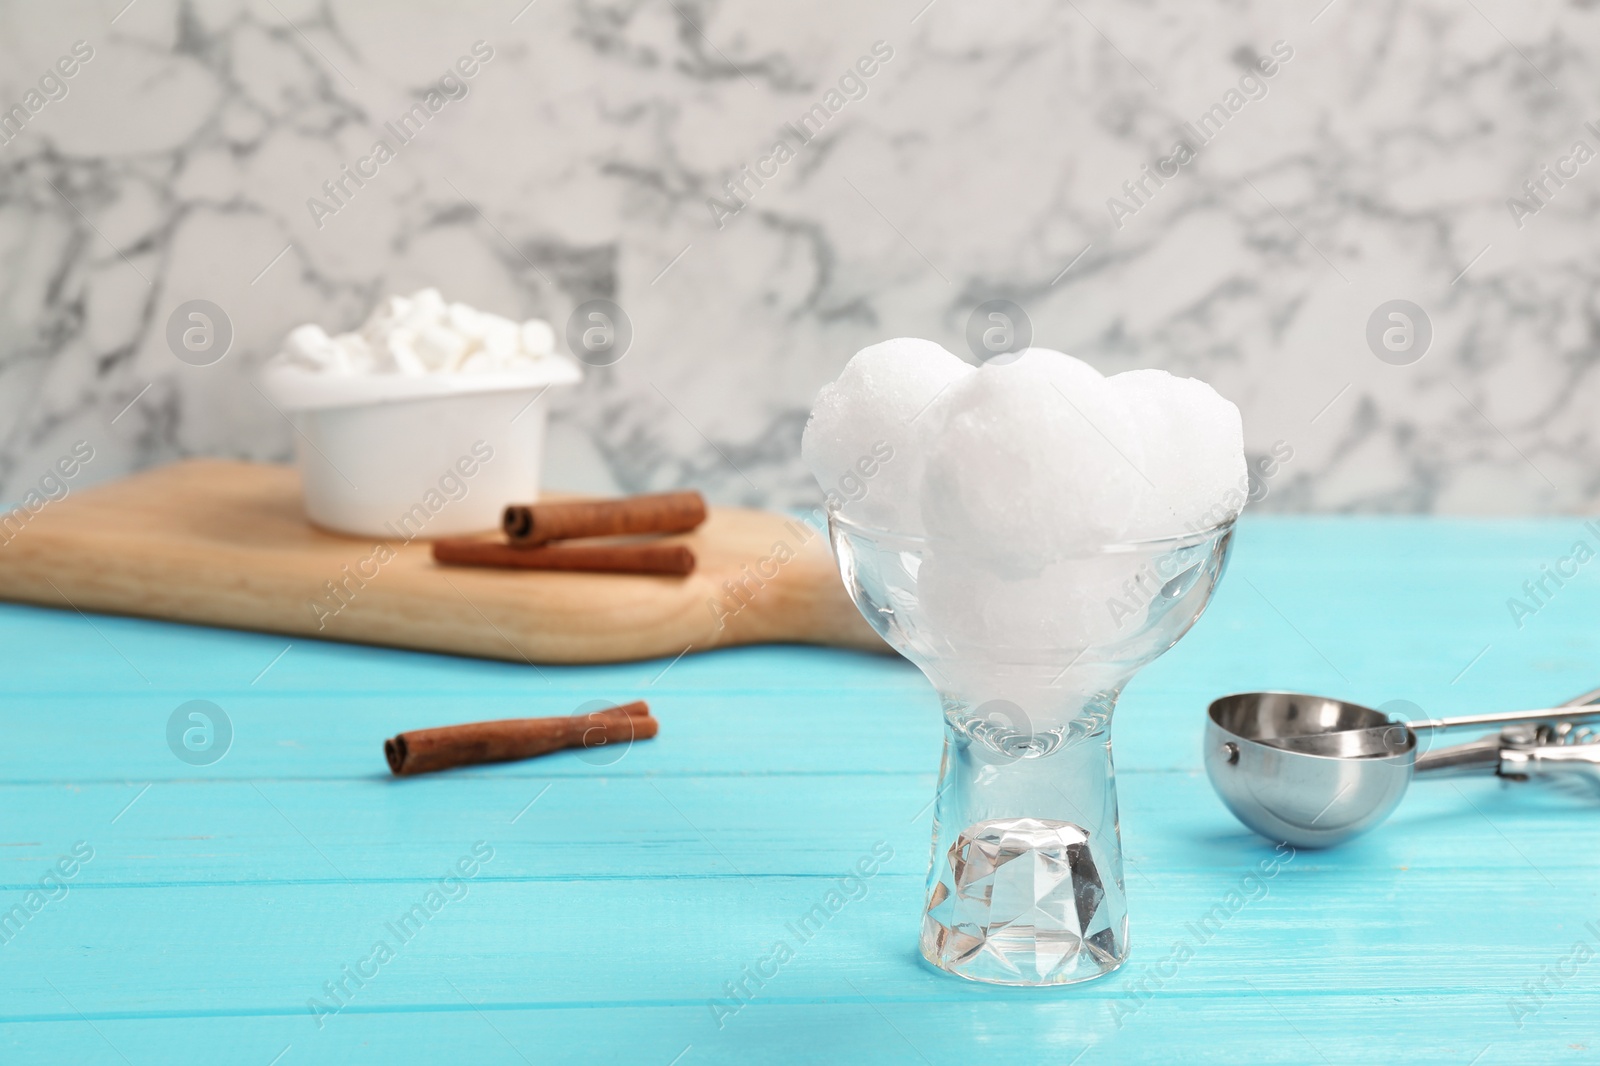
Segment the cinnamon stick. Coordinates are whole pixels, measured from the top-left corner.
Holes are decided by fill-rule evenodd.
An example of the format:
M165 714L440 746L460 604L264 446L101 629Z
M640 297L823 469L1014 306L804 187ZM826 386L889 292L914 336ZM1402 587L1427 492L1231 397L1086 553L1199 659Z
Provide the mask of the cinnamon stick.
M462 766L524 759L571 747L592 747L655 737L660 723L650 715L647 703L641 700L584 715L496 720L408 731L386 740L383 748L389 767L396 776L408 776Z
M692 551L682 544L642 543L563 545L521 548L493 542L469 539L443 538L433 542L433 558L442 563L477 566L526 569L686 576L694 570L696 561Z
M517 546L539 546L553 541L596 536L687 532L699 526L706 519L707 509L703 497L696 490L640 495L621 499L560 502L507 506L503 515L503 528L509 540Z

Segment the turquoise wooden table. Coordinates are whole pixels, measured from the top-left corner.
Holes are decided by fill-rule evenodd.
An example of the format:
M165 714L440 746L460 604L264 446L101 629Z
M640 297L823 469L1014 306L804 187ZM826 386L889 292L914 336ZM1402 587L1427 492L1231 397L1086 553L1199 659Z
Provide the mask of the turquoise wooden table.
M1600 563L1590 563L1517 619L1507 602L1593 534L1576 521L1245 520L1220 592L1193 633L1128 687L1114 725L1132 915L1132 959L1121 972L1091 984L1047 992L974 986L931 971L915 953L940 732L932 690L899 659L805 648L757 648L606 667L532 668L29 608L0 607L5 687L0 796L0 1058L4 1063L358 1063L1055 1062L1563 1063L1600 1059L1600 793L1475 779L1417 785L1385 828L1336 851L1282 855L1241 829L1210 792L1197 751L1205 703L1225 691L1288 686L1379 704L1404 698L1433 714L1548 704L1600 684ZM400 782L387 775L380 741L400 729L492 717L570 712L586 701L643 698L663 723L655 741ZM168 719L189 700L212 701L232 727L226 756L206 766L181 761L168 746ZM796 924L832 891L844 900L824 923ZM876 873L860 882L840 881L858 860L877 855Z

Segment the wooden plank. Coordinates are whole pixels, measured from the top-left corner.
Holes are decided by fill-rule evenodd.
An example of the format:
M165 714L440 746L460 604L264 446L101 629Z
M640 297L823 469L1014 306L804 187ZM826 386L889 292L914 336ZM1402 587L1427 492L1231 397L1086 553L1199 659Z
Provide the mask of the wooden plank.
M822 535L798 519L752 510L714 508L700 530L667 539L689 546L699 560L695 573L683 578L447 568L433 562L426 539L405 540L412 528L383 539L343 537L311 527L302 514L297 477L289 467L215 460L190 460L72 495L0 535L0 598L40 604L527 662L608 662L765 641L809 642L850 647L882 647L844 594Z
M0 608L7 671L0 756L0 904L14 903L75 840L93 841L97 857L0 952L0 1060L96 1062L480 1062L1099 1062L1594 1062L1600 964L1571 962L1579 942L1600 953L1600 801L1593 792L1482 781L1419 783L1388 827L1333 852L1300 854L1174 969L1163 961L1270 851L1223 810L1199 770L1200 719L1209 697L1246 687L1301 687L1370 700L1412 699L1430 711L1545 703L1598 684L1600 586L1586 569L1517 629L1505 599L1572 543L1577 522L1259 520L1246 523L1220 594L1193 634L1129 685L1115 727L1135 953L1123 972L1087 986L1046 992L978 987L930 971L914 954L939 727L930 688L894 658L808 648L755 647L624 664L540 668L25 608ZM377 742L393 728L643 694L657 707L663 734L604 768L569 754L397 784L378 762ZM319 1029L306 1003L478 839L497 849L478 877ZM708 1005L818 900L837 872L880 839L895 857L739 1011L719 1024ZM166 716L192 697L224 705L238 730L232 751L211 767L181 764L165 746Z
M784 942L792 955L757 995L757 1002L818 1002L852 996L932 1006L1041 1000L1054 1009L1045 1031L1059 1038L1076 1019L1113 1033L1117 1008L1136 1017L1167 997L1251 996L1250 985L1291 998L1314 992L1356 998L1383 994L1408 999L1498 996L1501 1031L1516 1031L1507 999L1590 934L1578 899L1547 907L1548 890L1492 872L1428 871L1403 878L1406 897L1427 900L1427 908L1403 908L1402 901L1308 870L1280 873L1268 893L1197 934L1198 925L1238 884L1239 871L1218 871L1205 879L1173 879L1159 899L1146 892L1134 901L1139 956L1107 980L1052 992L973 986L926 967L914 952L923 877L879 874L837 912L814 912L838 881L782 877L514 882L469 879L426 915L427 884L215 885L72 892L4 946L10 964L0 1024L74 1020L75 1013L39 975L48 976L87 1019L283 1015L317 1033L311 998L330 1008L347 999L355 1013L457 1011L462 1005L439 976L448 976L477 1005L493 1009L589 1007L600 1027L611 1007L697 1005L702 1026L685 1040L718 1031L706 1000L733 999L725 988ZM1567 975L1573 994L1600 994L1598 977L1581 967ZM344 966L371 979L335 997L325 985L344 980ZM1283 1038L1277 1029L1239 1038L1245 1048ZM1176 943L1190 944L1191 954L1162 966ZM1336 919L1314 911L1338 900Z
M713 1064L865 1063L916 1066L970 1066L974 1063L1049 1063L1235 1066L1244 1061L1366 1066L1400 1061L1427 1066L1532 1064L1544 1066L1593 1062L1592 1045L1568 1037L1600 1011L1600 996L1580 991L1550 1005L1520 1031L1510 1026L1502 997L1491 993L1438 995L1424 988L1402 999L1386 994L1295 992L1265 986L1259 998L1240 983L1231 996L1167 990L1119 1029L1106 1002L1051 994L1009 998L972 993L964 1002L880 998L867 983L820 1002L756 1001L717 1031L704 1003L510 1008L468 1006L482 987L466 985L463 973L446 971L437 978L438 1009L407 1012L350 1010L328 1021L323 1030L308 1029L305 1016L273 1015L77 1020L0 1024L0 1048L10 1061L68 1062L87 1066L252 1064L324 1062L350 1064L470 1062L477 1066L526 1066L530 1063Z
M490 879L539 880L826 876L845 869L878 838L911 859L898 872L919 878L925 870L937 750L925 747L924 773L670 774L615 776L594 767L550 777L433 777L391 784L375 774L343 781L267 780L0 786L0 808L30 812L24 827L7 818L0 846L0 892L24 893L80 838L96 851L77 885L98 886L354 883L428 880L480 835L506 850ZM1577 790L1466 779L1419 785L1394 817L1393 831L1367 835L1338 850L1300 855L1295 870L1506 870L1542 883L1583 885L1600 869L1600 852L1570 847L1575 820L1594 812L1595 798ZM1135 900L1161 895L1165 878L1244 870L1273 851L1238 825L1213 796L1203 774L1135 772L1119 773L1119 799ZM567 753L543 761L578 760Z

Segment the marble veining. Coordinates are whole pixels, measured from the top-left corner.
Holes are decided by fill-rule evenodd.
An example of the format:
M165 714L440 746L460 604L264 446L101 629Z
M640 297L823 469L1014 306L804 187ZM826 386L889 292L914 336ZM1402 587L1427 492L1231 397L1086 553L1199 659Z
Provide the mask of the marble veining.
M1251 454L1289 447L1256 507L1313 511L1589 512L1600 498L1600 254L1593 239L1600 171L1576 146L1600 152L1596 4L1477 2L1084 2L728 3L658 0L424 3L111 0L0 8L0 167L0 498L16 500L80 440L96 451L74 486L192 454L286 459L293 431L250 382L287 330L304 320L349 329L381 294L437 284L452 299L562 326L578 303L603 296L626 309L636 337L626 357L553 400L550 484L610 493L695 484L722 502L809 505L820 495L798 462L798 439L814 392L860 346L891 335L926 335L960 352L977 303L1007 298L1026 310L1035 342L1073 352L1108 372L1149 365L1204 377L1242 407ZM236 331L229 355L210 367L186 365L166 348L167 315L192 298L222 306ZM1420 360L1386 363L1367 340L1373 311L1398 298L1422 307L1433 337ZM325 186L359 165L365 178L331 202ZM423 106L403 140L390 127ZM391 157L361 165L387 137Z

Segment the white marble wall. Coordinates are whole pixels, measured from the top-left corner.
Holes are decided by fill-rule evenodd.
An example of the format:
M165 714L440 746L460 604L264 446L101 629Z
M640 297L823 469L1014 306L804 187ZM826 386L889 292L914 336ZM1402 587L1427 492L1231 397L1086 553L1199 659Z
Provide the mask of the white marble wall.
M1251 451L1293 446L1262 507L1301 510L1512 512L1592 510L1600 494L1600 253L1594 240L1600 161L1576 163L1573 142L1600 146L1600 11L1592 0L1334 0L1280 2L861 0L559 0L435 3L364 0L107 0L0 5L0 107L20 103L80 40L94 51L0 150L0 498L16 499L80 439L97 450L81 478L94 481L189 454L287 457L291 430L249 383L286 329L307 319L346 328L381 294L430 284L484 308L563 321L579 301L608 296L632 317L633 349L558 403L550 481L607 492L696 484L723 501L807 503L818 495L798 462L798 437L813 393L863 343L911 333L962 346L967 316L982 299L1011 298L1029 312L1036 342L1082 355L1108 371L1150 365L1204 377L1242 406ZM416 137L319 227L306 203L478 40L494 55ZM184 365L166 347L166 317L190 298L223 306L237 331L230 355L211 367ZM820 102L838 112L734 213L707 206L739 168L768 158L783 128ZM1370 313L1391 298L1415 301L1432 321L1431 348L1410 366L1380 362L1364 338ZM1219 103L1229 118L1193 159L1114 220L1107 200L1191 135L1183 126ZM1546 163L1577 174L1534 202L1519 188ZM877 42L880 61L850 94L828 95ZM1230 97L1245 71L1282 41L1273 75ZM1513 219L1509 197L1539 210Z

